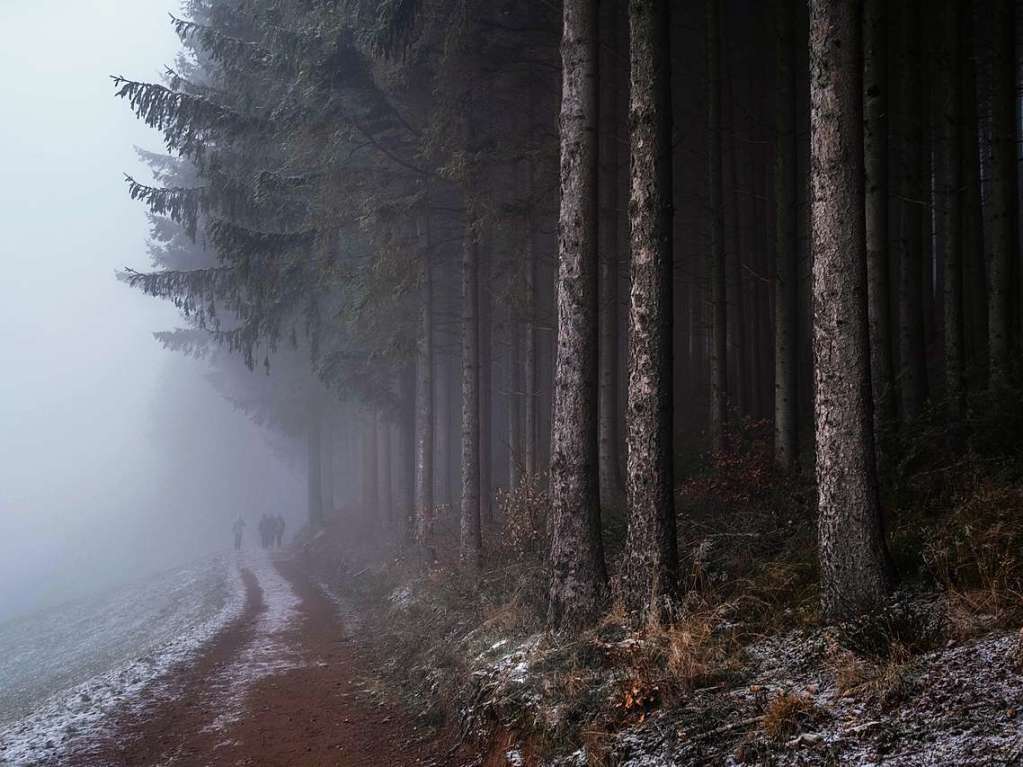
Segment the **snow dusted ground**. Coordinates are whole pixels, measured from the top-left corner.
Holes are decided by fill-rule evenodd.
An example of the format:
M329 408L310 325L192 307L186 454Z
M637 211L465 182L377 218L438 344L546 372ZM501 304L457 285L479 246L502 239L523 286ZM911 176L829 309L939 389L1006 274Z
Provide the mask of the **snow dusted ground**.
M301 666L302 659L286 639L286 633L291 630L298 615L299 598L273 565L272 556L255 550L242 555L240 565L250 570L259 582L264 607L255 624L253 637L234 663L208 685L206 694L211 696L211 702L221 709L221 713L210 726L210 729L220 729L239 718L245 694L252 684L262 678Z
M16 767L54 763L70 748L103 732L108 715L119 705L142 705L159 699L166 691L164 684L168 671L190 659L243 609L244 592L234 557L220 556L160 575L142 583L100 597L68 605L0 626L0 764Z

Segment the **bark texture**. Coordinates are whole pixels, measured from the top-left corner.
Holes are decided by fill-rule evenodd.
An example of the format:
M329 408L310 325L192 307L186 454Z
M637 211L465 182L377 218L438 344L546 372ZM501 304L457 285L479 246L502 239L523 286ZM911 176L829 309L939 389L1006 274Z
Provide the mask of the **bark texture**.
M945 398L954 436L958 436L959 426L965 410L963 288L961 220L960 110L959 75L960 48L959 33L961 18L959 0L942 0L939 10L939 31L937 93L940 99L940 110L937 141L937 187L939 203L938 241L943 243L944 293L943 311L944 316Z
M926 213L927 209L928 185L925 169L924 149L925 145L923 83L919 73L922 60L920 46L920 8L918 0L905 0L899 5L900 47L904 58L899 69L899 96L897 102L901 143L899 150L901 187L899 191L899 288L898 292L899 322L899 379L901 414L904 420L912 420L921 413L927 394L926 350L923 306L924 232L929 230Z
M626 417L628 526L622 574L622 595L626 606L631 612L668 614L676 601L678 588L678 562L673 495L672 222L672 129L670 75L670 9L668 0L630 0L630 38L631 84L630 92L631 172L629 211L631 224L628 383Z
M888 29L887 0L866 0L864 12L864 150L866 238L868 294L868 315L871 356L871 375L874 406L875 443L880 451L881 434L896 421L896 396L892 348L891 297L889 270L888 117ZM880 453L877 461L882 464Z
M478 407L479 455L478 459L480 476L479 501L481 520L489 525L493 520L492 491L492 313L490 287L491 274L490 257L478 249L479 262L477 275L478 297L478 358L477 362L479 398ZM488 243L493 246L492 237L487 236Z
M862 56L861 2L854 0L812 0L810 6L811 90L811 169L816 433L822 609L827 620L839 620L878 605L888 590L874 451L868 339L863 167Z
M414 487L415 541L423 554L429 540L434 503L433 492L434 423L433 346L433 288L429 237L425 238L424 261L423 294L416 354L415 423L414 469L415 475Z
M600 92L600 161L599 198L600 202L599 239L600 259L599 282L599 473L600 503L602 510L620 508L625 497L620 457L619 408L619 354L618 271L619 267L618 196L618 79L614 73L619 63L616 43L615 26L618 20L617 3L604 0L601 4L601 31L603 39L602 71L609 73L602 81Z
M991 95L991 239L988 276L990 381L993 388L1000 389L1007 384L1009 376L1012 318L1011 297L1017 251L1014 226L1017 186L1016 180L1015 81L1015 64L1013 38L1014 22L1014 0L992 0Z
M798 282L797 275L798 253L795 222L795 92L792 53L794 41L794 3L790 0L775 0L777 82L775 92L775 165L774 169L775 197L775 338L774 443L776 464L787 471L794 467L797 450L797 369Z
M524 377L522 367L522 337L524 328L515 315L515 310L509 310L508 327L509 358L508 373L508 396L507 400L508 412L509 460L509 487L514 490L521 482L524 471L523 404Z
M463 307L462 352L462 485L460 527L460 561L474 569L480 565L481 546L480 461L480 388L479 365L480 344L479 309L479 251L478 236L471 222L467 227L463 252Z
M595 619L606 594L606 574L599 525L597 417L597 259L597 0L566 0L563 5L562 66L562 101L560 119L561 163L560 176L561 196L557 298L558 333L554 383L552 449L550 469L551 525L549 624L556 627L573 625Z
M710 280L710 299L712 311L710 357L710 424L712 448L717 453L725 448L728 409L727 340L727 303L722 194L720 56L720 0L706 0L707 114L708 200L708 217L710 221L710 246L708 254L708 272Z

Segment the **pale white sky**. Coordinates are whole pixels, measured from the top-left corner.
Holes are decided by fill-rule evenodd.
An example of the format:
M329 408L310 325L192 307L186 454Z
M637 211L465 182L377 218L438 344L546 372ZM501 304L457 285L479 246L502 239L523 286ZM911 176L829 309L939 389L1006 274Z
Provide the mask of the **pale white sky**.
M0 620L8 607L47 596L70 581L117 577L120 569L180 556L190 539L207 548L216 544L221 521L254 498L272 504L301 503L296 477L274 461L256 428L222 402L202 378L202 365L162 350L150 333L181 324L173 308L116 282L114 272L123 266L147 267L145 210L126 195L122 172L144 177L132 145L159 151L161 142L114 96L109 74L155 80L178 48L166 13L177 10L177 0L0 0L0 179ZM197 447L174 460L163 443L166 424L175 421ZM198 475L200 487L168 484L168 477L183 478L202 470L218 449L229 454L221 471ZM258 488L244 486L237 473L251 473Z

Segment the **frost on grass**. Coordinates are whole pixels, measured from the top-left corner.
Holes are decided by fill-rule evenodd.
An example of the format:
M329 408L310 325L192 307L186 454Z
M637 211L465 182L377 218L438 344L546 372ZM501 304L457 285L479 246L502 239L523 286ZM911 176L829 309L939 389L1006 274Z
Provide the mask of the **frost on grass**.
M32 711L15 720L0 724L0 764L18 766L59 763L63 755L108 732L110 714L123 707L139 710L172 696L168 673L188 662L218 633L241 613L245 601L242 585L235 567L227 560L218 558L172 573L166 573L142 587L137 586L79 606L64 606L52 619L73 625L56 625L45 632L51 643L18 650L18 646L5 635L6 663L16 665L26 677L34 674L39 684L50 683L54 692L33 705ZM91 668L94 674L65 688L61 668ZM131 639L122 649L131 657L111 657L105 649L124 641L125 635ZM141 620L155 611L157 618Z

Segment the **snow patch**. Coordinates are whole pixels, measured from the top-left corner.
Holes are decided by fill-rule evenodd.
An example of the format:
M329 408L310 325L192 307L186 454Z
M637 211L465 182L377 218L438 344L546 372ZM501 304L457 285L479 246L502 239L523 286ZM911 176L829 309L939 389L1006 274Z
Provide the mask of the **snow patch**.
M225 601L219 610L205 620L189 625L185 616L181 634L162 645L148 650L143 656L119 664L47 699L29 715L0 729L0 764L16 767L55 763L74 746L93 740L109 730L108 716L118 707L124 705L136 710L161 700L168 694L166 679L168 672L188 662L229 623L240 615L244 605L244 589L237 571L224 560L219 558L206 563L189 576L186 587L211 588L211 580L226 585ZM118 631L118 626L103 626L104 631ZM122 611L130 616L131 609Z
M242 559L241 566L249 570L256 578L262 591L263 609L257 618L252 639L234 662L210 684L209 689L216 698L216 705L222 712L207 729L217 731L240 718L243 699L249 688L260 679L302 666L302 661L294 647L287 642L285 635L292 627L297 616L300 599L274 566L271 556L259 551L247 553Z

